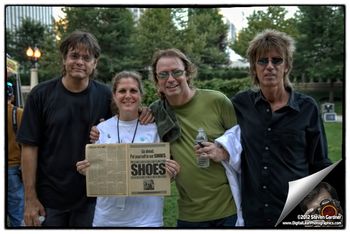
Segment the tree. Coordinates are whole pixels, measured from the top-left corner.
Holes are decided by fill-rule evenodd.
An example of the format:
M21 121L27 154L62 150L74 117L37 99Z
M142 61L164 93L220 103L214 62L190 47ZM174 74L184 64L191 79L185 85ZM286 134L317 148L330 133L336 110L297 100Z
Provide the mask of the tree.
M227 45L227 39L228 25L224 23L222 16L219 12L218 8L190 8L188 11L188 23L184 35L187 43L183 43L184 52L185 50L188 55L194 58L194 62L199 66L205 66L208 68L213 68L220 67L223 65L227 65L229 61L229 56L226 51Z
M319 81L323 81L343 79L344 55L344 41L345 37L344 16L344 8L340 7L322 6L299 6L300 10L298 28L300 32L300 36L298 39L297 56L297 60L301 62L299 66L304 69L303 73Z
M20 63L20 75L22 79L22 84L29 84L29 80L31 63L28 59L26 52L27 48L36 46L42 51L42 56L39 61L39 65L49 60L46 53L54 49L51 45L45 42L52 38L53 33L51 31L49 27L42 24L41 23L30 18L24 18L20 27L14 32L6 31L6 52L17 61ZM53 66L47 69L49 70L40 69L39 74L39 79L45 79L46 72L52 70Z
M5 40L6 52L7 54L11 55L11 58L16 53L15 42L15 36L14 32L10 31L11 30L6 30L5 36Z
M345 44L344 7L342 6L299 6L300 11L298 27L300 34L297 45L297 52L295 58L295 72L298 77L306 77L310 80L315 81L326 81L330 83L331 87L329 95L329 100L333 103L333 86L335 81L344 79Z
M42 51L42 55L39 62L39 71L38 69L39 82L45 81L61 75L62 67L62 61L61 57L59 53L59 45L53 29L49 28L48 29L44 34L44 40L41 45L40 50Z
M174 47L179 49L189 56L194 63L201 67L200 71L209 70L228 64L228 55L226 52L227 40L226 38L228 27L223 21L222 17L219 13L217 8L207 8L203 9L191 8L175 8L169 9L160 8L152 9L146 9L145 14L141 17L137 27L137 33L135 45L137 45L142 63L146 68L150 63L150 59L156 49L162 49Z
M137 49L139 58L142 66L145 70L150 64L153 53L158 49L165 49L173 47L177 47L179 42L178 31L174 22L173 19L172 9L168 8L150 8L145 10L144 14L141 16L139 21L137 25L137 33L135 37L134 44Z
M248 47L250 41L255 37L257 33L261 32L265 29L275 29L286 33L294 37L298 37L298 32L296 26L296 19L292 18L286 19L287 10L285 8L278 6L269 6L266 12L262 11L254 11L252 15L247 17L248 23L248 27L241 30L238 35L236 39L230 46L236 53L240 55L244 58L246 57L246 51Z

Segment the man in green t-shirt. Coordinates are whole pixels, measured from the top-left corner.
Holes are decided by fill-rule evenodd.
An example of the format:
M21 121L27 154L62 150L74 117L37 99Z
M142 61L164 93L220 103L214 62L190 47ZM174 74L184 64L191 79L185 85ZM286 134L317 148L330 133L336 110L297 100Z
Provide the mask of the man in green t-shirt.
M227 154L220 153L221 157L213 155L207 155L210 159L210 166L206 168L197 167L197 157L195 153L195 139L199 128L203 128L207 135L208 141L212 142L235 124L236 120L232 103L226 96L218 91L194 88L191 84L192 79L196 76L196 67L182 52L176 49L167 49L156 52L153 58L152 73L160 99L150 105L155 117L159 134L163 141L170 141L171 154L174 160L180 164L181 169L175 180L179 195L178 205L179 209L179 215L176 227L183 228L230 227L243 224L241 219L237 222L237 206L240 206L240 194L236 176L236 182L231 183L233 170L225 170L225 168L235 168L223 166L233 162ZM210 144L218 150L224 150L212 143L205 143L208 148Z

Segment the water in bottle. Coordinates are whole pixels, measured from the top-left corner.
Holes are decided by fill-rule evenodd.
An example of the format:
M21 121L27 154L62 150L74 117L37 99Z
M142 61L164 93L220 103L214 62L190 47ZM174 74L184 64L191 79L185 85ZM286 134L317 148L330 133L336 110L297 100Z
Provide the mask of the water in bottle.
M194 142L202 147L203 147L201 143L203 142L207 142L208 140L207 136L203 128L199 128L198 131L198 133ZM206 168L209 167L210 163L210 159L202 156L198 156L200 157L197 157L197 163L198 167L202 168Z

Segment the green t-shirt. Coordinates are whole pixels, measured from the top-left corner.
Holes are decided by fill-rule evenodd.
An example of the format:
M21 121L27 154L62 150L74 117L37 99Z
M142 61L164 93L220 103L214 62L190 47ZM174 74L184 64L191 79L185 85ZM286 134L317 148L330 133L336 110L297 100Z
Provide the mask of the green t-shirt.
M195 94L189 102L180 107L172 107L175 113L181 128L181 137L171 144L171 153L173 157L181 166L181 170L176 179L177 188L180 196L178 201L179 211L179 219L184 221L195 222L214 220L226 217L236 213L236 209L225 170L221 163L217 163L210 160L210 168L199 168L196 163L196 157L194 153L194 142L199 128L203 128L208 136L208 140L212 141L216 138L224 134L225 130L231 128L236 122L233 105L229 99L223 94L217 91L209 90L197 89Z

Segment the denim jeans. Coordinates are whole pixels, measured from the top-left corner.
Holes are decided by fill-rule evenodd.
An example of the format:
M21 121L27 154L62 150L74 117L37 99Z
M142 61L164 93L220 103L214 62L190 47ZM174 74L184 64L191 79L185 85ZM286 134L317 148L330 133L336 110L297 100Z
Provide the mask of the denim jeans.
M208 221L198 222L191 222L179 220L177 220L177 228L234 228L237 220L237 214L220 219Z
M11 227L17 227L21 226L21 223L23 219L24 209L24 191L23 184L21 178L21 173L19 167L20 166L11 166L13 167L8 167L8 178L7 205L7 214L9 218L10 223L9 221Z

